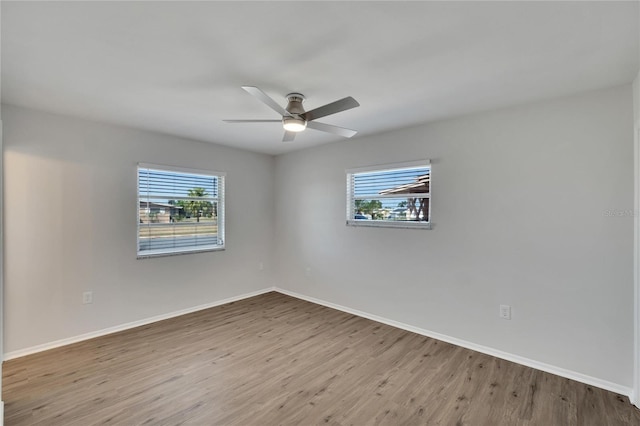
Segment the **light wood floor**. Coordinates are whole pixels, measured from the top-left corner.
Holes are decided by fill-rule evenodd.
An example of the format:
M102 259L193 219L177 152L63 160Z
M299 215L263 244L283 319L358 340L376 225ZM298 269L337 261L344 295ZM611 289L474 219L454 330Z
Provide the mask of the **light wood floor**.
M631 406L626 397L398 329L276 293L268 294L10 361L4 364L5 425L178 425L309 425L314 424L347 425L389 424L394 425L640 425L640 411Z

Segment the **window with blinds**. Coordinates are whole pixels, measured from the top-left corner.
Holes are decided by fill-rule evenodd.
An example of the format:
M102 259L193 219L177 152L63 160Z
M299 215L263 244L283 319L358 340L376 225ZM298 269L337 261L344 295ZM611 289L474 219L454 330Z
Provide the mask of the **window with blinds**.
M138 164L138 217L137 254L139 258L224 249L224 173L211 172L162 166Z
M347 225L398 227L430 229L431 220L431 167L428 159L419 161L386 165L347 170Z

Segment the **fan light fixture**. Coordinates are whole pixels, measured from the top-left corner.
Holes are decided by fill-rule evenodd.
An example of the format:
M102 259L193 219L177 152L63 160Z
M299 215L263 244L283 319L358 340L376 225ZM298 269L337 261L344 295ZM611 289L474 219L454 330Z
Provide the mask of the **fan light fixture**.
M285 116L283 119L283 126L284 130L292 132L300 132L306 129L307 123L305 119L294 117L289 117Z

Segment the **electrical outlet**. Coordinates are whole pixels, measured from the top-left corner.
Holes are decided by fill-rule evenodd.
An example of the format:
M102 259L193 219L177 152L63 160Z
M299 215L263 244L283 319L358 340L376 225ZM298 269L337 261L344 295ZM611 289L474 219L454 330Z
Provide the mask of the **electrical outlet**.
M92 291L87 291L83 293L83 304L91 304L93 301Z
M258 267L258 268L260 271L264 270L264 264L263 262L259 262Z
M305 275L308 277L312 276L311 275L311 268L309 267L308 266L305 270Z
M499 312L500 319L501 318L507 320L511 320L511 306L509 305L500 305Z

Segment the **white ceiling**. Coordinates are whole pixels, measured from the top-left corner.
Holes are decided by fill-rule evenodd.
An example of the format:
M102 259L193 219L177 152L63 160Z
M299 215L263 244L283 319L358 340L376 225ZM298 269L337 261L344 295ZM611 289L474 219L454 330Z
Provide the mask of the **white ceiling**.
M360 101L361 107L317 120L358 130L358 137L434 120L631 82L639 69L639 15L637 2L251 2L2 2L2 102L140 128L272 154L276 154L324 143L349 140L308 129L292 143L281 143L282 129L279 124L225 124L221 119L278 118L277 114L241 89L242 84L258 86L284 106L287 92L303 92L308 110L349 95Z

